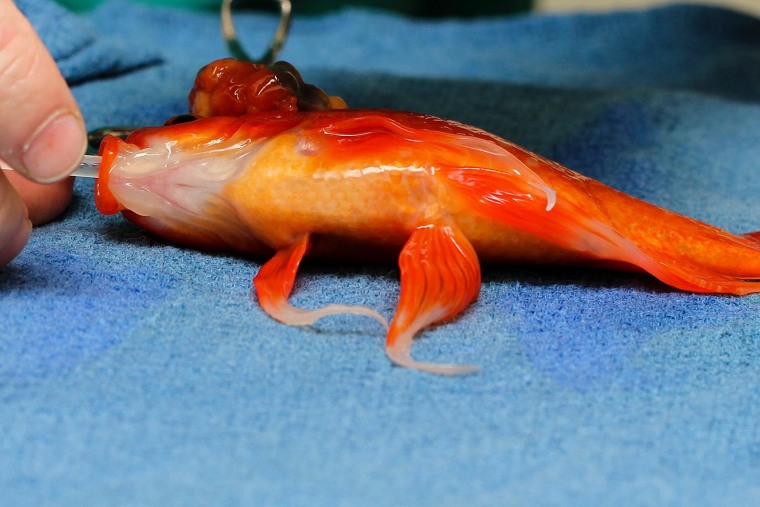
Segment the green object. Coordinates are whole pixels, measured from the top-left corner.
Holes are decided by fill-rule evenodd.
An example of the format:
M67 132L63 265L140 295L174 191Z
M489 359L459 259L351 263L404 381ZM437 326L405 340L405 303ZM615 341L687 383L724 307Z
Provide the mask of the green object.
M300 0L293 0L293 15L321 13L347 6L361 6L393 11L412 16L425 17L470 17L507 14L530 10L533 0L474 0L469 2L446 0ZM245 0L240 3L245 4Z
M529 10L532 6L532 0L475 0L468 2L445 0L292 0L294 16L322 13L348 6L360 6L393 11L412 16L429 17L469 17L508 14ZM220 9L221 0L132 0L136 2L159 6L209 10ZM104 0L56 0L61 4L75 12L89 11ZM235 8L243 9L253 7L262 8L274 3L274 0L237 0L234 4Z
M139 3L143 3L156 6L175 7L191 9L218 9L222 3L218 0L132 0ZM90 10L105 0L55 0L60 4L75 12L81 12Z

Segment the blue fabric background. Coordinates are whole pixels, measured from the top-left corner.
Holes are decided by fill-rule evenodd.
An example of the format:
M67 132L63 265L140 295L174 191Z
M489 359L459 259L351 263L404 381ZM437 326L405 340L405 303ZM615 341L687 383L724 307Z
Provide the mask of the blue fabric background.
M311 328L290 328L268 319L251 297L251 280L261 260L183 250L149 236L118 217L101 217L93 206L91 181L78 181L74 203L60 221L36 229L27 250L0 273L0 487L7 505L303 505L316 506L757 505L760 501L760 297L717 297L676 292L645 275L570 268L505 266L486 270L480 299L455 322L423 332L413 349L419 359L480 364L481 374L447 379L392 367L383 354L383 332L373 321L352 317L330 318ZM469 21L420 22L378 13L351 10L312 19L297 19L282 57L297 65L307 78L356 105L402 108L446 116L483 127L634 195L737 232L760 229L760 21L727 11L680 6L649 11L600 15L535 16ZM199 66L225 54L216 16L111 2L83 19L67 15L43 0L17 1L38 27L73 86L90 128L116 124L155 124L186 109L185 97ZM331 302L366 304L390 316L399 291L395 266L306 265L296 287L294 302L308 308ZM275 23L273 18L240 16L237 23L249 48L263 45Z

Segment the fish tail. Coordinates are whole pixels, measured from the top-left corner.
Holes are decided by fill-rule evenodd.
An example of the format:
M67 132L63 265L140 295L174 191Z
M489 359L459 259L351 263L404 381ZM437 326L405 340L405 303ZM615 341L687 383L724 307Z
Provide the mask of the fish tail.
M760 292L760 233L756 232L740 235L733 234L725 230L656 206L604 187L602 191L611 195L601 197L600 201L605 202L604 209L614 229L624 236L629 244L625 249L626 260L649 272L665 283L683 290L705 293L723 293L740 295Z
M580 253L594 265L637 268L648 272L667 284L682 290L706 293L748 294L760 291L760 232L738 235L648 203L566 170L551 173L544 184L541 178L517 183L513 175L474 168L449 168L441 171L450 191L459 195L473 212L529 232L571 252Z

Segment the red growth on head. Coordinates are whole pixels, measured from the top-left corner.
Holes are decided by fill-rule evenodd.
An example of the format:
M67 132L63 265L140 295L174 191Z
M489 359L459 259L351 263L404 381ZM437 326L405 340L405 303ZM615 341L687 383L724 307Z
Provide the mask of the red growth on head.
M202 116L213 116L224 115L237 116L262 111L297 111L297 97L279 81L274 71L265 65L227 58L212 62L199 71L189 97L190 113Z
M291 112L298 111L311 111L346 108L345 102L338 97L329 96L321 89L305 82L298 71L290 63L279 61L270 66L229 58L225 58L210 63L199 71L189 97L190 113L200 117L218 116L236 116L269 111Z

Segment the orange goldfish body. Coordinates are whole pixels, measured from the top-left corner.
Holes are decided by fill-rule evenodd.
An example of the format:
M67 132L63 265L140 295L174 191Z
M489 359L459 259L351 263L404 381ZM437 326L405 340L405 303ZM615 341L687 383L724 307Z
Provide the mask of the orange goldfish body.
M293 308L288 300L300 262L307 255L330 259L372 259L398 257L402 287L396 312L387 332L386 351L395 364L442 374L472 372L472 366L416 362L410 354L413 337L421 328L454 318L479 296L480 262L577 263L646 271L672 287L693 292L741 294L760 292L760 242L753 235L739 236L633 198L486 132L448 120L411 113L374 110L333 110L313 112L269 112L237 117L213 117L171 126L140 129L125 141L108 137L101 147L103 162L97 186L97 206L105 214L122 211L128 219L160 236L190 246L211 249L229 249L257 256L271 256L253 280L260 304L269 315L285 324L306 325L328 314L355 313L371 316L385 324L384 318L369 308L337 305L310 311Z

